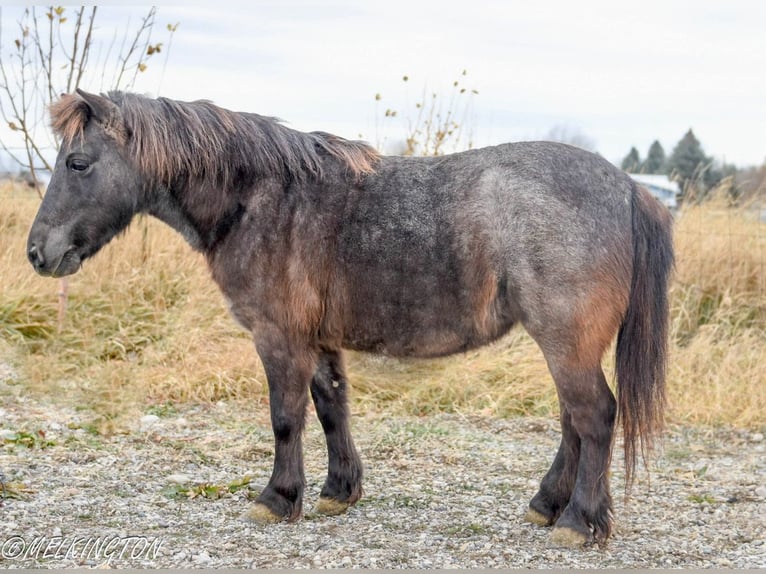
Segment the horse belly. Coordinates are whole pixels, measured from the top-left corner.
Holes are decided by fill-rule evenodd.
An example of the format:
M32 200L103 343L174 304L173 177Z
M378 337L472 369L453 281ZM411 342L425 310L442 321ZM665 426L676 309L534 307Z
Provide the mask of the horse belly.
M394 281L369 281L352 292L344 333L344 346L349 349L379 353L401 357L435 357L466 351L486 344L507 332L517 319L500 296L505 289L497 289L495 276L489 277L479 288L471 289L456 282L455 277L419 277Z

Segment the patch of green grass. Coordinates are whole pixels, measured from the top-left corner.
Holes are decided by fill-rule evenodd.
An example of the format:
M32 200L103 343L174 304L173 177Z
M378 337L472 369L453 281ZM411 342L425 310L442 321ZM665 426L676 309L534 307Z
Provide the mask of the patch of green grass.
M67 424L67 428L71 430L76 430L80 429L84 431L91 436L101 436L101 434L98 422L90 421L91 422L79 423L71 422Z
M470 537L490 534L490 529L483 525L478 523L471 523L466 525L454 525L446 528L444 531L445 535L456 537Z
M395 497L394 502L395 507L402 508L426 509L428 505L426 500L408 495L400 495Z
M178 408L174 404L167 402L164 403L150 406L146 411L146 414L154 415L163 418L174 416L178 414Z
M400 424L396 424L391 427L389 434L394 440L401 439L407 441L432 437L447 437L451 434L450 430L426 418L421 421L406 421Z
M47 305L31 296L21 296L16 298L0 301L0 333L7 339L16 343L41 340L50 340L55 332L54 326L50 323L51 305Z
M16 481L12 482L4 482L0 481L0 501L3 499L7 499L26 500L33 491L21 482Z
M249 474L243 477L235 480L225 485L209 483L200 483L195 485L171 484L164 487L161 491L162 495L172 500L178 500L200 498L211 500L217 500L225 496L232 494L249 487L252 478Z
M695 477L700 478L704 476L707 472L708 471L708 467L707 465L703 465L702 467L695 469L694 473Z
M681 462L689 460L693 453L687 448L677 447L675 448L670 448L666 449L664 453L664 457L669 460L674 461Z
M56 445L55 441L46 438L46 433L41 429L32 432L22 431L16 431L3 436L3 444L13 446L18 446L30 449L43 449Z
M687 500L696 504L701 504L705 503L710 504L714 504L718 502L712 495L706 494L692 494L687 497Z

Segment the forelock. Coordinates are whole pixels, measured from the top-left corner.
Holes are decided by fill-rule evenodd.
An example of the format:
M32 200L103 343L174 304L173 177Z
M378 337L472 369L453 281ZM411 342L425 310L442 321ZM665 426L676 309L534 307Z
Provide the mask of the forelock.
M89 118L88 106L84 100L75 94L63 94L60 99L52 104L49 108L52 129L57 136L69 145L78 136L82 138L84 130Z

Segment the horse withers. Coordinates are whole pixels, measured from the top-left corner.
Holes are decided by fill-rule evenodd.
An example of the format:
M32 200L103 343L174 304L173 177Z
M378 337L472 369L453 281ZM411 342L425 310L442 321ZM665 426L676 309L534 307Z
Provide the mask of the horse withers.
M212 276L230 302L233 316L252 333L267 376L275 450L273 474L248 516L262 523L300 517L305 480L301 439L310 395L326 436L329 465L316 510L327 515L343 512L362 496L362 465L350 432L343 348L404 357L432 357L465 351L494 341L519 322L540 346L558 390L562 436L560 447L527 511L526 520L553 527L552 539L571 546L609 538L612 522L608 474L616 419L622 420L627 480L631 482L637 458L661 427L664 397L669 275L673 258L670 214L650 194L602 158L574 147L548 142L515 143L430 158L382 156L367 145L320 132L300 133L260 115L231 112L204 101L190 103L118 92L102 96L80 92L63 96L51 109L52 126L62 142L52 179L28 237L28 258L39 274L53 276L70 275L141 213L154 215L177 230L206 257ZM607 385L600 361L616 335L617 400Z

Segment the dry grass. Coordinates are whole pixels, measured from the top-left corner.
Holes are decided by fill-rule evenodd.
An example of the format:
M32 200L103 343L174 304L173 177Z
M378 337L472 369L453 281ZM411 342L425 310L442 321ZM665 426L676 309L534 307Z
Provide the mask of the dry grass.
M677 257L676 277L672 290L672 340L669 375L671 399L675 415L684 420L709 423L729 423L746 426L766 425L766 290L766 223L758 221L761 205L731 208L723 190L712 199L703 205L686 208L677 220L675 234Z
M122 418L168 401L267 400L265 377L248 335L235 326L202 260L175 233L154 220L139 220L126 234L109 245L70 280L68 314L60 329L56 322L58 282L35 276L24 256L26 234L39 202L34 193L20 187L6 186L0 190L0 263L3 279L0 306L1 353L18 367L22 383L30 392L67 401L96 411L102 425L118 425ZM669 380L673 420L759 427L766 423L766 274L766 227L744 211L730 209L719 201L686 210L676 222L677 268L672 294L673 326ZM438 411L476 412L498 415L551 414L557 411L556 393L539 349L523 331L519 330L485 349L445 359L429 361L402 361L353 353L347 355L356 411L379 410L422 414Z

